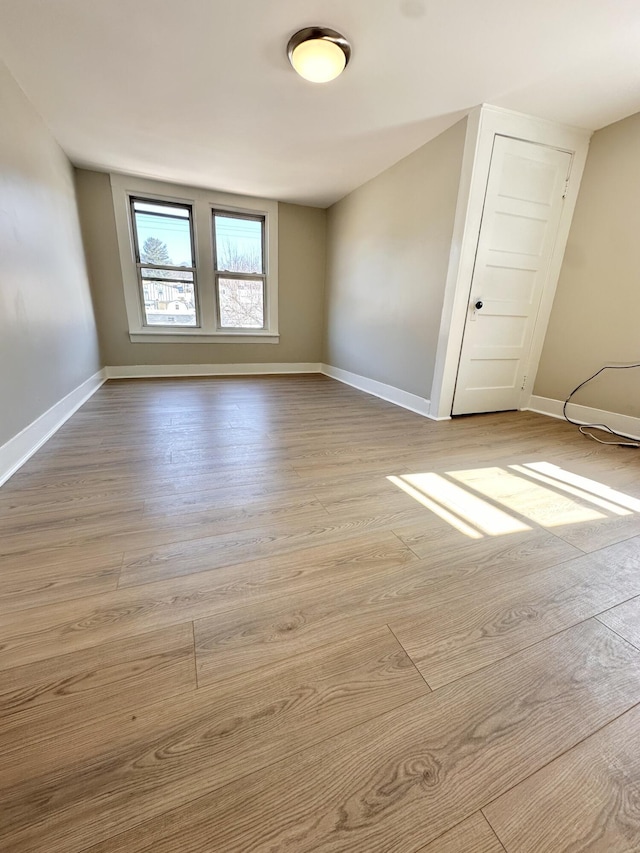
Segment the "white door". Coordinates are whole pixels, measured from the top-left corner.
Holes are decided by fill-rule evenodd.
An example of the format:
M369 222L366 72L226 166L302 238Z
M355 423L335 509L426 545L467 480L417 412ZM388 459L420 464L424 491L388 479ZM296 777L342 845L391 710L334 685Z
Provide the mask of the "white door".
M571 154L546 146L496 135L494 144L454 397L452 415L507 410L519 408L538 310L548 276L550 261L556 237L571 164Z

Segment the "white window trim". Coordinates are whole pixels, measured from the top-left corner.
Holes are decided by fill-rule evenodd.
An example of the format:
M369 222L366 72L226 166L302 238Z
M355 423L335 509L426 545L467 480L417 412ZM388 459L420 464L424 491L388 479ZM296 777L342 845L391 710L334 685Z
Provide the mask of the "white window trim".
M160 343L278 343L278 202L274 201L181 186L113 173L110 178L130 340L134 342ZM140 297L130 213L130 196L147 198L151 200L188 204L192 206L200 326L196 328L181 327L181 329L145 326ZM235 213L259 214L265 217L265 254L267 277L265 300L265 329L218 329L217 324L213 248L213 226L212 211L214 210L226 209Z

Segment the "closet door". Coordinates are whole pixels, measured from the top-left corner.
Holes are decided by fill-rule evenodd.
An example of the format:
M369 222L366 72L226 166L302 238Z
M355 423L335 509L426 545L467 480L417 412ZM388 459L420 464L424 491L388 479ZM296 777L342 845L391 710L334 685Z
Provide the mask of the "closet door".
M572 154L557 149L496 134L494 143L454 397L452 415L519 409L540 302L549 277L549 268L567 187Z

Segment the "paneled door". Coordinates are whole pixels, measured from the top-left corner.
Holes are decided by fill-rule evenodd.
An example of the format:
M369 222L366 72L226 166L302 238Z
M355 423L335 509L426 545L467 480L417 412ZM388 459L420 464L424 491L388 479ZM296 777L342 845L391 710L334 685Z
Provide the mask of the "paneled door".
M549 276L549 268L567 187L572 155L565 151L500 135L495 136L454 397L452 415L518 409L526 380L526 374L535 326L542 295Z

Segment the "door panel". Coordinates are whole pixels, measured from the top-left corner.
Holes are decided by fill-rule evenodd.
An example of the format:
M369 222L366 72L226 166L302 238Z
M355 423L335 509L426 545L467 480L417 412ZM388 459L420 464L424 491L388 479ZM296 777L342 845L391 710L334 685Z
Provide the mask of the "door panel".
M494 144L457 379L452 414L518 409L537 315L545 285L562 209L564 192L571 163L571 154L553 148L497 135Z
M505 354L505 357L501 357L497 348L494 353L494 357L484 363L477 361L471 363L469 372L471 382L479 389L487 388L490 389L496 386L503 386L511 384L515 381L515 372L517 368L516 361Z
M488 264L485 271L486 281L487 286L497 302L503 302L511 300L530 302L535 286L536 271L532 269L507 267L498 267Z

